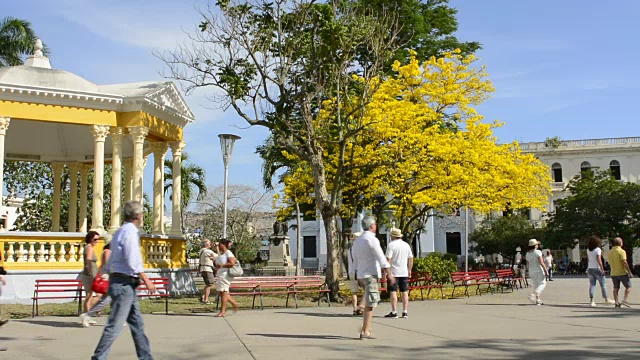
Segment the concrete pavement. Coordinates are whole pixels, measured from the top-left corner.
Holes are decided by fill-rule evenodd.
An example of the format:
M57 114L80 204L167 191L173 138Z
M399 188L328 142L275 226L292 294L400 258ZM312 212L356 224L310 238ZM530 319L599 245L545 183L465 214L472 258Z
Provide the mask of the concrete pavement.
M582 278L558 278L547 287L543 297L545 306L530 305L526 297L531 288L512 293L441 301L415 301L410 304L409 319L386 319L381 316L389 312L389 303L383 303L376 309L373 330L378 339L363 341L357 339L361 318L351 317L351 307L338 306L300 309L245 310L224 319L207 314L179 315L145 315L145 325L155 359L201 359L223 356L227 359L409 359L414 358L453 359L640 359L640 349L637 345L640 332L640 281L634 279L637 293L632 295L631 303L637 305L630 309L618 309L603 305L593 308L588 305L587 291L588 279ZM15 320L0 329L0 345L8 345L9 351L0 353L0 359L89 359L101 333L102 325L85 329L78 326L76 318L55 317ZM135 352L129 331L126 327L112 349L111 359L135 359ZM602 302L598 291L596 299Z

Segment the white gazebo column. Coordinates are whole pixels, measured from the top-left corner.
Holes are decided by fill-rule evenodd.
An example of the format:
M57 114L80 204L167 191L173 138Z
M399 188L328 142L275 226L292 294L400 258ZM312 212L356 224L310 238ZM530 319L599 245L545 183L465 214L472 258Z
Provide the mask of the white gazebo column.
M167 150L167 144L163 142L154 142L151 146L154 156L154 181L153 216L153 234L157 234L164 235L164 228L163 224L164 212L164 161Z
M143 192L142 175L144 167L143 150L144 152L144 142L149 130L147 127L139 126L128 127L133 141L133 194L132 199L142 203L143 199Z
M60 162L52 162L51 165L53 172L53 188L52 211L52 232L60 232L60 222L61 200L61 178L64 166L64 164Z
M10 122L10 118L6 117L0 117L0 206L2 206L2 199L1 192L3 188L3 172L4 168L5 146L5 140L6 132L9 126Z
M87 232L88 228L87 218L88 200L88 180L89 176L92 166L90 165L83 164L80 169L80 197L79 220L79 232Z
M112 152L112 177L111 200L111 218L109 231L114 232L120 227L121 201L122 175L122 141L124 134L124 129L117 127L111 129L111 135L113 151Z
M68 217L68 221L67 232L77 232L77 224L78 192L78 173L81 168L81 164L77 163L71 163L66 165L70 172L70 193L69 202Z
M182 236L181 221L181 160L182 152L187 143L180 141L170 142L170 144L172 151L173 161L172 176L173 174L172 185L172 226L171 235L176 236Z
M125 201L127 202L132 200L133 196L133 158L129 158L122 161L124 166L125 172Z
M109 125L93 125L92 132L94 139L94 173L93 196L92 219L92 229L100 232L104 230L103 220L104 202L104 148L105 140L109 132Z

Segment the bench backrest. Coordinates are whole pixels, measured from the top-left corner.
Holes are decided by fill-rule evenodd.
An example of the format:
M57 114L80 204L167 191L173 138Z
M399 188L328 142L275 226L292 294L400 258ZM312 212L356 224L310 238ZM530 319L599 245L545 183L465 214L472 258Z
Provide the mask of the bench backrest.
M51 290L68 291L82 289L83 287L82 281L74 279L44 279L42 280L35 280L35 286L36 290L45 289Z
M150 281L155 285L156 289L157 292L163 294L168 294L169 292L169 285L170 283L168 278L164 277L159 277L157 278L149 278ZM148 292L148 288L147 288L146 284L142 283L136 290L138 292Z

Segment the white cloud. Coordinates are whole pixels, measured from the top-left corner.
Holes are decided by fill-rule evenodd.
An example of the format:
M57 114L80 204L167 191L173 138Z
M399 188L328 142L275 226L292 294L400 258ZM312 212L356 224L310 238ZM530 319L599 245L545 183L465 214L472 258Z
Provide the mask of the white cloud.
M198 14L194 7L201 4L204 0L178 1L133 1L122 0L98 1L70 0L72 1L46 3L50 8L49 10L72 22L82 25L90 31L113 41L124 43L134 46L146 48L173 49L179 43L185 41L187 37L183 30L190 31L196 27L198 19Z

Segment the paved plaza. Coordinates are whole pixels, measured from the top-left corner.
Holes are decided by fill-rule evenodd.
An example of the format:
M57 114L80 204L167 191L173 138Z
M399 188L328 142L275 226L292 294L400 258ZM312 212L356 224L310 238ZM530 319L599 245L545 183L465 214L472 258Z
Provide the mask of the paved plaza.
M296 309L245 310L224 319L215 317L211 314L177 315L145 315L146 331L150 339L155 359L204 359L222 356L227 359L513 359L640 359L639 335L640 326L640 293L632 294L631 303L637 305L630 309L618 309L603 305L593 308L587 304L587 278L559 278L550 284L544 294L545 306L532 306L526 298L528 291L442 301L417 301L410 304L409 319L386 319L381 317L389 311L389 303L382 303L376 311L373 330L378 339L362 341L357 339L362 319L350 316L351 308L343 306ZM8 346L9 350L0 354L0 359L89 359L102 331L102 326L81 329L73 317L40 317L13 321L0 329L0 345ZM135 352L129 331L126 327L112 349L111 359L135 359ZM636 290L640 291L640 280L634 279ZM105 318L100 318L99 323L104 324Z

